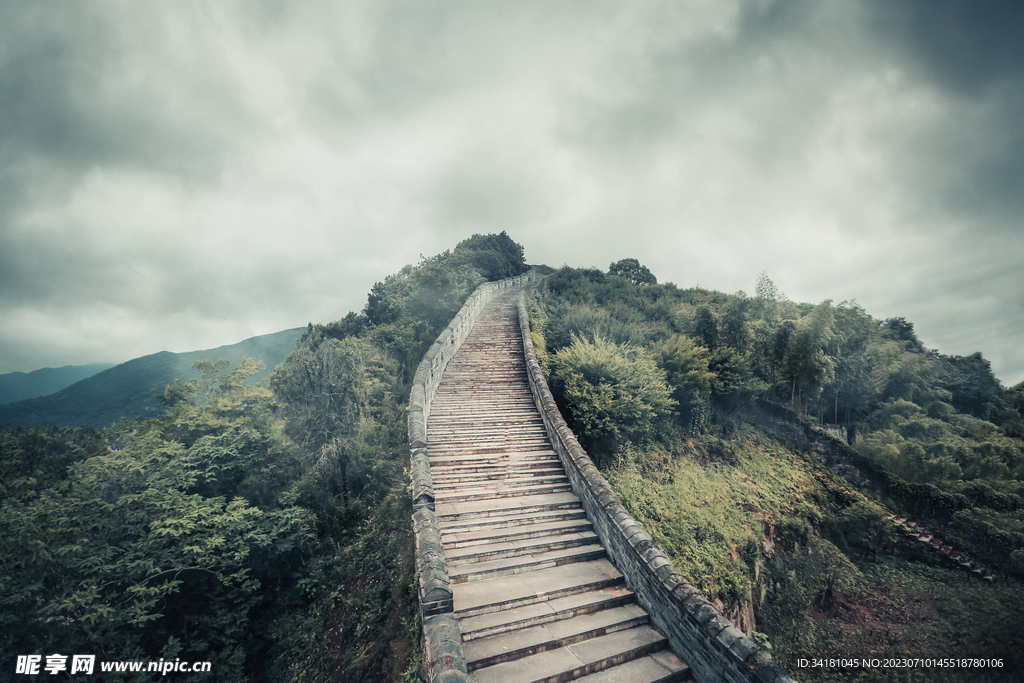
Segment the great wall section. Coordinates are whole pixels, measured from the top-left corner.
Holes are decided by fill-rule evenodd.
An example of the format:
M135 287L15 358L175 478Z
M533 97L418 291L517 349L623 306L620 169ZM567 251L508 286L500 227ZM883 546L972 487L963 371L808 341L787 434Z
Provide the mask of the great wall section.
M424 663L428 680L445 683L585 680L594 683L695 680L701 683L787 683L793 680L689 584L627 512L561 418L534 355L522 292L539 279L534 271L519 277L482 285L431 347L418 368L410 399L409 422L416 557L423 628Z

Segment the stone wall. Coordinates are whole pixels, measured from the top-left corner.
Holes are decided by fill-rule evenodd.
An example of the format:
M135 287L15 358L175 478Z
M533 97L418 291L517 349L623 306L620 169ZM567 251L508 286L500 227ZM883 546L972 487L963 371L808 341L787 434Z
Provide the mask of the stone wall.
M543 376L534 352L525 304L521 297L519 304L519 315L530 386L555 450L559 455L573 488L614 564L622 573L655 624L667 637L672 647L689 664L697 681L726 681L730 683L794 683L791 678L723 615L687 581L626 510L563 420Z
M538 278L536 271L532 269L524 275L481 285L469 298L463 307L426 353L417 369L410 395L408 411L408 433L411 461L414 536L423 632L423 657L428 680L440 683L460 683L469 681L461 645L461 631L453 614L453 599L438 523L434 508L434 494L428 458L426 428L432 400L448 362L452 359L471 330L484 307L497 294L535 282Z

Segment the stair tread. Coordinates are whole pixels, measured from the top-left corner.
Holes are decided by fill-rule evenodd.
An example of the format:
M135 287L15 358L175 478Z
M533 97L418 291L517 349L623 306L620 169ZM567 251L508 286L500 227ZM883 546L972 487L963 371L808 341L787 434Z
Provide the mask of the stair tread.
M531 554L539 551L546 552L544 549L554 544L592 544L600 545L600 541L596 534L591 531L561 534L554 536L544 536L537 538L516 539L514 540L500 539L485 544L453 549L444 553L448 562L472 561L473 557L507 553ZM484 564L482 561L474 564Z
M543 569L532 572L452 585L454 610L457 616L500 610L561 597L575 592L580 593L607 585L615 585L622 582L622 574L605 558L586 562Z
M571 618L553 621L526 628L463 642L463 650L468 667L473 670L511 659L565 646L569 644L646 624L649 615L636 604L583 614Z
M691 676L690 668L687 663L674 654L671 650L666 649L632 661L576 679L584 683L668 683L672 681L678 681L689 680Z
M665 642L665 638L651 627L643 626L591 639L556 649L538 653L515 660L480 669L474 672L474 679L480 683L505 683L509 681L538 681L582 669L584 673L592 673L586 668L599 666L631 651L652 647Z
M445 515L461 515L477 513L486 513L490 516L503 513L514 514L518 511L527 512L526 508L560 505L579 505L579 500L573 493L566 492L562 493L553 493L496 500L436 503L435 512L441 520L442 528L445 523L443 519Z
M513 537L517 535L522 536L529 534L546 534L555 535L565 533L574 533L592 529L592 523L585 518L567 519L507 527L451 532L442 531L442 542L445 546L454 548L466 545L486 542L492 539Z
M605 550L599 542L586 545L532 553L466 564L449 565L449 576L453 583L464 581L480 581L484 576L508 573L524 573L551 566L559 566L569 563L573 564L605 556Z
M632 618L648 615L645 611L635 603L635 594L623 584L594 591L589 591L516 608L464 618L460 622L464 636L464 652L468 661L482 659L504 649L509 650L517 643L534 642L544 638L564 638L581 624L585 627L620 620L625 616ZM595 621L577 622L581 617L594 615ZM575 622L571 624L558 624L557 622Z
M458 534L486 530L494 530L504 527L512 529L527 527L536 522L542 522L546 520L575 520L586 519L585 513L580 506L538 511L520 511L516 510L505 514L459 519L452 519L442 520L441 535L452 534Z

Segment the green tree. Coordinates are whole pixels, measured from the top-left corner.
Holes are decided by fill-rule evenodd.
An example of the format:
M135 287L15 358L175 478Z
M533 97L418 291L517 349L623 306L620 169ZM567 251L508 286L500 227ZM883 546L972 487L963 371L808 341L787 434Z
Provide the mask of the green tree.
M668 383L672 389L672 398L676 403L684 424L690 424L694 413L707 403L716 381L716 375L709 369L710 355L706 348L695 343L690 337L683 335L675 335L655 345L653 351L658 364L665 372Z
M657 284L657 279L646 266L640 264L638 260L634 258L627 258L610 264L609 269L609 274L623 278L632 284L640 286Z
M46 467L50 457L39 458L38 438L17 439L35 451L30 459L25 448L3 449L5 482L0 512L0 569L6 579L0 587L0 648L4 652L81 651L84 646L109 659L157 658L218 659L232 664L230 670L218 672L218 680L243 680L247 632L253 627L267 582L295 567L302 549L313 540L312 518L277 481L276 491L249 499L254 481L271 469L280 479L287 456L266 422L266 408L255 404L268 393L237 381L252 368L244 368L228 379L204 406L174 400L171 414L158 420L126 422L107 432L109 440L73 440L80 445L59 471ZM213 363L201 365L211 383Z
M517 276L527 271L523 247L514 241L504 231L499 234L476 234L458 244L453 253L454 258L471 266L487 280L492 281Z
M827 300L814 308L810 314L800 319L789 338L786 349L785 364L788 377L791 383L791 401L795 406L798 391L809 398L816 399L825 384L831 382L834 376L834 359L826 353L826 348L831 340L833 331L834 315L830 301Z
M740 354L747 354L751 341L751 332L749 327L747 310L749 301L740 293L727 303L722 313L718 336L724 344L730 347Z
M707 305L703 305L696 308L694 319L694 333L697 339L701 341L703 346L709 349L713 349L717 347L719 339L719 328L718 321L713 311Z

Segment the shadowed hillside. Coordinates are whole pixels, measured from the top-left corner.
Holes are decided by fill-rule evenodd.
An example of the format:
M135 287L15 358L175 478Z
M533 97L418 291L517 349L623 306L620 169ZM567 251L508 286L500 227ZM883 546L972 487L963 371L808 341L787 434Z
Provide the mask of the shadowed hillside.
M0 405L49 395L109 368L113 367L113 363L94 363L92 364L54 368L48 367L29 372L13 372L0 375Z
M254 337L235 344L212 349L181 353L161 352L131 360L88 377L50 395L0 406L0 425L14 423L26 428L39 425L107 427L123 418L152 417L165 413L166 409L156 397L177 379L187 379L197 376L191 365L198 360L226 358L234 364L249 356L261 361L267 366L249 380L253 383L258 382L291 353L305 329L297 328L271 334Z

